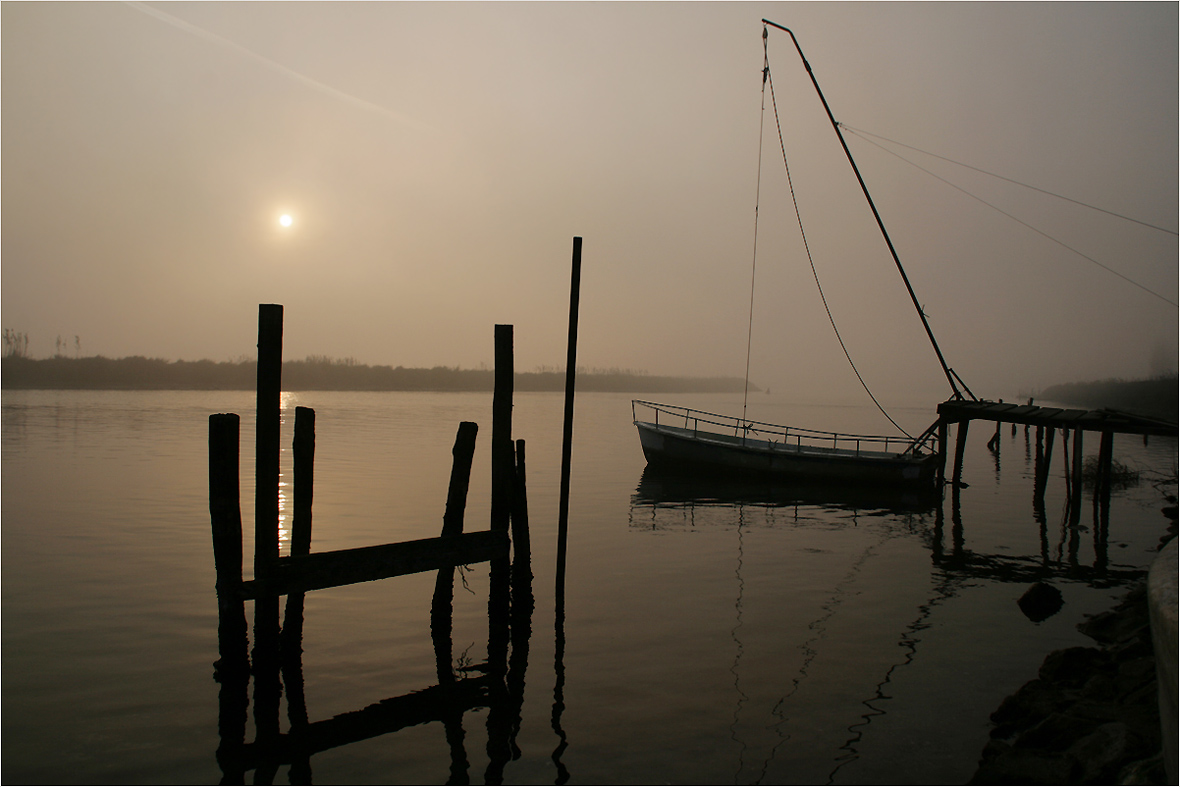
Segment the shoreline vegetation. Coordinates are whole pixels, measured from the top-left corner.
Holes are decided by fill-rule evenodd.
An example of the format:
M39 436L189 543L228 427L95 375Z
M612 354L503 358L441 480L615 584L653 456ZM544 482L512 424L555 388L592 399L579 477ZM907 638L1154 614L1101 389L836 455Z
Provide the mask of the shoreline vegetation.
M1089 409L1107 408L1176 421L1178 416L1178 393L1180 381L1175 373L1144 380L1127 381L1119 379L1061 384L1044 389L1036 398Z
M58 356L40 360L11 354L0 359L0 387L7 390L254 390L256 386L256 361L173 361L135 357L111 359L100 356L77 358ZM353 360L311 357L301 360L283 361L283 390L302 391L384 391L491 392L494 386L493 369L462 369L455 367L414 368L364 365ZM631 370L577 370L578 391L653 393L730 393L743 391L744 380L734 377L659 376ZM565 370L544 368L537 371L515 373L516 391L565 391ZM751 384L751 391L761 390Z

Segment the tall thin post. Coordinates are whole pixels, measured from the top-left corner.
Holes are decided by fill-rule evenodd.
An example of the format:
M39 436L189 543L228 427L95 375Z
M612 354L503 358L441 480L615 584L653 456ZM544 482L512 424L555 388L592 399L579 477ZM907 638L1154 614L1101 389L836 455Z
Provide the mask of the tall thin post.
M574 237L573 245L566 372L566 380L563 431L562 462L560 485L557 561L558 595L559 602L564 599L564 581L568 528L569 499L575 390L576 386L577 336L579 309L582 237Z
M265 585L273 576L279 557L279 445L283 307L276 304L261 304L259 308L257 387L255 520L255 544L254 567L255 579ZM257 741L265 748L280 735L278 718L280 695L279 666L279 596L263 592L255 601L254 686L254 715ZM276 766L267 760L265 771Z
M514 485L515 465L514 451L511 434L512 428L512 405L514 386L513 325L496 325L494 330L495 360L491 445L492 477L491 500L491 529L507 531L509 527L512 489Z
M279 446L283 315L283 306L275 304L261 304L259 308L257 381L255 535L254 569L256 578L264 578L277 562L279 554Z
M491 530L508 533L510 526L513 489L515 482L515 459L511 431L513 384L513 325L495 325L495 388L493 396L493 417L491 441L492 479L491 502ZM510 560L506 553L502 558L492 559L489 569L489 630L488 663L497 687L502 685L503 676L507 666L507 653L509 642Z

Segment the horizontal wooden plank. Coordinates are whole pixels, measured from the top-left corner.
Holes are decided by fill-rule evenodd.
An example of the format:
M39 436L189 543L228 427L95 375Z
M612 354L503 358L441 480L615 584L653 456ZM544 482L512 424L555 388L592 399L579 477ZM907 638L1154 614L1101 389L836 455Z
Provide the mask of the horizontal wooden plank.
M509 553L509 540L507 532L478 531L459 535L281 558L274 575L264 583L257 579L243 583L243 596L249 600L260 595L279 595L337 587L507 557Z

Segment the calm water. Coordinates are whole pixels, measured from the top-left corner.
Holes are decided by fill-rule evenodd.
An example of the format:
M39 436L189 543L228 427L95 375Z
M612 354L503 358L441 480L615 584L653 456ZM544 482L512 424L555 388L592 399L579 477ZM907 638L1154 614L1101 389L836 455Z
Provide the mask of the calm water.
M1024 436L1005 427L998 459L984 447L992 432L980 423L971 433L959 511L950 501L798 500L757 489L693 488L646 477L627 395L580 395L577 404L563 649L555 634L555 551L562 403L558 394L517 394L513 436L527 440L535 597L519 731L503 779L509 783L961 783L970 778L988 733L988 716L1005 696L1032 677L1048 650L1087 642L1074 628L1084 615L1106 609L1128 579L1148 565L1167 526L1155 478L1175 476L1176 442L1117 437L1115 458L1143 471L1141 484L1113 498L1108 539L1099 538L1088 502L1077 532L1061 526L1065 488L1058 440L1042 530L1033 509L1030 452ZM242 414L244 528L252 533L253 393L227 392L5 392L3 396L3 780L7 783L214 783L220 780L215 594L207 499L207 416L218 411ZM467 512L468 530L487 527L491 394L310 393L285 396L284 473L287 479L294 404L317 409L317 442L313 549L334 549L436 536L441 526L454 436L460 419L482 425ZM436 684L430 617L433 573L308 594L306 601L302 684L310 720L319 721ZM441 723L426 723L312 756L311 779L319 783L443 783L451 776L452 752ZM455 593L453 653L459 668L487 658L487 564L468 570ZM756 401L751 417L817 428L880 431L879 416L863 408L791 405L769 396ZM1015 604L1040 564L1050 567L1066 602L1058 614L1036 624ZM462 717L467 777L480 784L489 762L486 708ZM740 397L688 396L674 402L721 412L740 410ZM893 413L911 431L933 421L933 407Z

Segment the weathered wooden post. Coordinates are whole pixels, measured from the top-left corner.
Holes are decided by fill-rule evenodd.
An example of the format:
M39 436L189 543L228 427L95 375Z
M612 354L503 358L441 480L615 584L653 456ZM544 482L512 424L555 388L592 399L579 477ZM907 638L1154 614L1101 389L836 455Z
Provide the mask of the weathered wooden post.
M446 539L463 534L465 508L478 428L474 422L460 422L452 452L453 462L441 535ZM431 629L436 657L436 664L440 685L455 681L451 666L452 650L453 581L454 566L446 566L438 570L431 610Z
M1112 480L1113 448L1113 432L1104 429L1101 433L1100 451L1098 456L1097 473L1095 484L1095 501L1104 501L1108 503L1111 490Z
M513 447L511 433L514 383L513 344L513 325L495 325L495 362L491 444L492 463L491 512L491 530L507 531L509 526L514 469Z
M446 537L459 536L463 533L465 508L478 429L477 423L461 421L452 451L453 461L441 536ZM447 688L454 686L455 678L452 666L453 644L452 639L454 566L439 568L431 609L431 634L435 652L437 675L440 687ZM444 712L442 721L451 755L451 784L464 784L469 782L468 772L469 764L466 755L461 710L451 707Z
M290 555L310 555L314 487L315 410L305 407L296 407L293 446L293 512L291 520ZM281 633L281 672L286 692L291 739L298 742L301 736L305 735L309 724L302 669L302 641L305 595L302 591L288 594ZM288 778L292 784L311 784L312 773L309 754L293 755ZM303 747L297 742L293 750L302 751Z
M237 414L216 414L209 417L209 475L211 523L216 572L216 587L219 615L219 672L248 671L247 632L243 599L241 595L243 554L239 478L239 446L240 420Z
M295 408L294 438L292 447L293 461L293 510L290 549L292 555L309 555L312 532L312 508L314 492L315 418L315 410L300 406Z
M218 721L219 743L217 759L226 783L244 783L245 768L240 764L248 713L248 691L249 667L247 626L243 599L241 594L243 558L239 479L239 417L235 414L216 414L209 417L209 478L211 523L216 572L216 588L218 604L218 640L219 658L215 666L215 677L220 684Z
M1108 562L1108 554L1107 550L1109 529L1110 499L1112 485L1113 435L1111 431L1104 430L1101 434L1101 438L1097 469L1098 476L1095 483L1096 522L1094 530L1096 567L1105 568Z
M515 587L519 580L517 575L522 571L527 571L531 583L531 544L529 530L525 457L526 453L526 445L524 439L515 440L515 457L514 488L512 502L512 517L513 583Z
M551 716L551 726L560 741L551 756L558 770L557 784L566 784L570 775L561 758L567 746L567 736L562 726L565 674L564 668L565 630L564 592L567 555L569 494L576 370L577 330L580 295L580 278L582 237L575 237L573 243L569 323L567 343L565 411L563 426L563 449L555 587L555 616L554 620L555 646L554 662L555 674L554 700Z
M970 421L965 419L958 422L956 432L956 442L955 455L953 467L952 483L957 488L961 486L962 468L964 452Z
M522 711L524 700L525 682L532 629L531 625L534 603L528 535L527 489L524 440L517 440L516 445L516 485L513 501L513 549L510 616L511 650L505 677L504 729L499 730L507 744L497 749L501 756L506 752L513 758L519 756L517 739L522 723ZM502 770L493 771L499 782ZM498 766L501 770L506 761Z
M941 416L938 423L938 451L939 455L937 475L937 483L940 488L945 484L945 469L948 445L948 421Z
M491 502L491 531L508 533L510 526L515 469L515 463L511 431L514 365L513 358L513 325L495 325L495 387L493 395L493 417L491 443L492 477ZM510 560L506 553L502 558L492 559L489 569L489 646L488 661L491 671L502 679L507 664L509 600L510 590Z
M267 589L277 569L279 554L279 477L283 306L275 304L261 304L259 310L257 380L255 534L254 575L262 591L255 600L254 684L254 715L258 741L265 745L279 737L278 713L281 690L279 676L279 600L277 594Z
M275 304L261 304L259 310L257 385L255 528L255 546L254 567L256 579L266 580L278 562L279 552L279 505L281 393L283 306Z
M1076 427L1073 431L1073 463L1072 472L1073 480L1071 504L1070 526L1074 527L1080 523L1083 485L1083 430Z
M577 336L580 294L580 280L582 237L574 237L572 262L569 319L567 339L566 379L563 430L562 463L560 485L557 557L558 596L559 604L564 598L564 580L568 533L568 521L575 387L576 389Z

